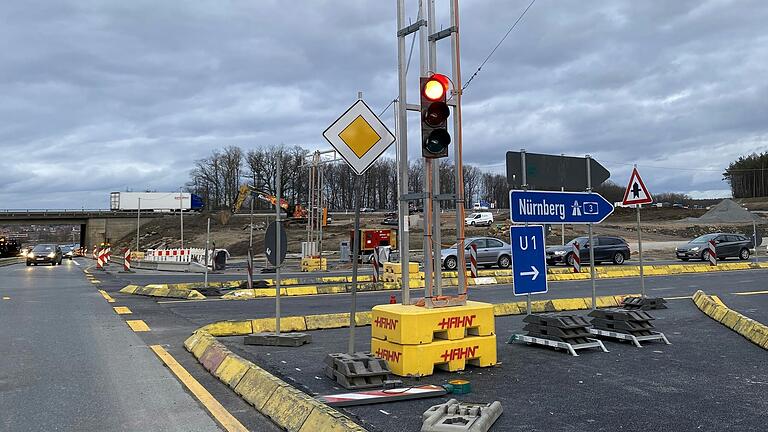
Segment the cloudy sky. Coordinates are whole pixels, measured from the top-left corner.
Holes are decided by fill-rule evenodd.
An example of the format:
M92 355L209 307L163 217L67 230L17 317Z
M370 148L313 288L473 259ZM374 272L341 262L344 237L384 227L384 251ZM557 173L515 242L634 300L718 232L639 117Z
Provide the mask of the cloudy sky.
M280 143L326 149L321 132L354 101L359 90L373 110L381 110L397 95L395 0L197 0L193 1L3 0L0 9L0 208L106 208L110 191L133 189L174 190L185 183L194 161L230 144L246 149ZM679 191L698 196L728 196L728 189L720 174L730 161L741 155L768 150L768 9L765 0L618 1L539 0L466 90L464 101L465 162L503 173L504 152L524 148L534 152L593 156L611 170L614 182L625 184L633 162L638 164L651 192ZM530 0L463 0L462 5L462 67L466 81L523 10ZM416 0L408 0L410 20L416 20ZM439 69L449 71L448 58L442 50ZM411 155L417 155L416 141L411 139ZM382 118L392 127L391 111ZM438 0L438 7L447 8L447 0ZM441 13L442 26L447 26L446 14ZM410 71L419 71L415 59Z

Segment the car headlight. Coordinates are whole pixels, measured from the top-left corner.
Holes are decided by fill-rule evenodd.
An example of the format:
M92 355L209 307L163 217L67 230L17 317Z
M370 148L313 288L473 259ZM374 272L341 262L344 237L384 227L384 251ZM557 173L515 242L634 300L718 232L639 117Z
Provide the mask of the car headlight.
M50 258L54 258L55 257L55 253L52 253L48 254L49 259Z
M695 252L701 249L699 248L701 247L694 247L690 249L690 251Z
M560 250L554 252L554 255L558 256L562 256L566 254L566 251Z
M35 258L35 257L34 253L31 252L27 254L27 257L31 258Z

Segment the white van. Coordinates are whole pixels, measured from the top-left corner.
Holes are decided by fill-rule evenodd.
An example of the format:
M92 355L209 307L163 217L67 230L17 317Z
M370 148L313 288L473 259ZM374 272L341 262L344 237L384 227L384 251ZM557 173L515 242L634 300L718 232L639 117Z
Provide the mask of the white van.
M470 226L490 226L494 221L492 213L488 212L476 212L471 214L465 218L465 225Z

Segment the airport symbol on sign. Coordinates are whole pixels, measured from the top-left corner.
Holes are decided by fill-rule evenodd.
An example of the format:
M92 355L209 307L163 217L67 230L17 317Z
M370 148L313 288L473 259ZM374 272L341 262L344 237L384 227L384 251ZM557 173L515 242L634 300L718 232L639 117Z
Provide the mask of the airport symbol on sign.
M568 192L511 190L510 195L511 210L510 214L511 220L516 223L563 223L576 224L599 223L613 213L614 206L599 194L591 192Z
M653 200L638 172L636 167L634 167L623 198L623 205L639 205L652 203Z
M546 261L544 227L540 224L530 226L511 226L510 231L510 240L512 257L513 289L514 295L522 295L547 292L548 288L546 274Z
M323 132L323 136L344 159L348 164L358 175L362 175L395 140L394 136L384 124L362 100L358 100Z

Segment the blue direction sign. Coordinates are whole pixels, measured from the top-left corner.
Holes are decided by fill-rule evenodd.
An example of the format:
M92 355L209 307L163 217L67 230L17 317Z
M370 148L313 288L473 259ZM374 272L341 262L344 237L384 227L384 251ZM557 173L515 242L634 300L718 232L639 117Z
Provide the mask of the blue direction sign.
M578 224L599 223L606 219L614 210L614 206L599 194L592 192L562 192L510 190L511 220L516 223L557 223Z
M546 261L544 228L541 224L531 226L511 226L510 231L510 240L512 256L513 287L514 295L521 295L547 292Z

